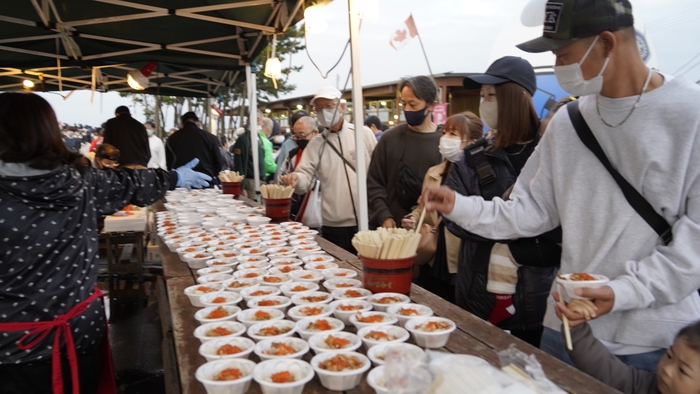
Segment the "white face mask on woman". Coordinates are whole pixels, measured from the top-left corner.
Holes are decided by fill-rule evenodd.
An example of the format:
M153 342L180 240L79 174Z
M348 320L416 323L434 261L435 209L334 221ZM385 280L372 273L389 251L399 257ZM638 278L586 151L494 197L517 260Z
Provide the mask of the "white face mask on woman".
M588 80L584 79L581 66L586 59L596 43L600 36L596 37L578 63L562 66L554 66L554 72L558 82L562 89L574 96L582 96L601 93L603 85L603 74L607 67L610 57L606 57L604 64L598 75Z
M482 99L480 103L479 111L482 119L490 129L494 130L498 128L498 110L497 101L486 101Z
M461 145L462 141L458 139L450 138L444 136L440 138L439 147L439 151L443 158L451 162L456 162L460 160L463 154L463 150L461 149Z

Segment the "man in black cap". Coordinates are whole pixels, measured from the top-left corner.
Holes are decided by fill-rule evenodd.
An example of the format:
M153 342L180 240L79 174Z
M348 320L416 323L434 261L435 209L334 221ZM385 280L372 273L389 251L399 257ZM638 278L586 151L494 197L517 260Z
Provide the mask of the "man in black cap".
M168 169L177 168L189 162L194 158L198 158L200 162L193 170L204 173L216 179L222 168L221 157L219 150L219 142L215 136L199 128L198 125L199 120L195 113L190 111L181 116L181 128L175 133L169 137L166 143L166 160Z
M562 324L556 314L568 316L575 340L583 332L593 333L610 351L628 364L652 371L680 329L700 319L700 249L696 246L700 235L700 137L700 87L682 78L656 72L646 66L637 47L631 4L626 0L552 0L546 3L543 35L518 46L528 52L552 51L556 56L554 72L560 85L570 94L581 97L554 115L542 140L520 174L509 201L465 197L444 189L430 189L425 192L423 202L429 211L437 210L468 231L493 239L508 239L542 233L561 224L563 231L561 272L565 274L579 272L603 275L611 280L597 288L582 287L574 295L591 299L596 307L594 319L586 324L584 316L562 305L549 304L542 341L543 350L563 359L568 359L559 331ZM596 155L590 147L597 144L601 150ZM584 349L574 345L574 353Z
M104 128L104 136L103 143L111 144L120 151L120 162L123 167L136 166L146 167L151 156L151 153L146 130L143 124L131 117L128 107L124 106L118 106L115 111L115 117L106 122Z

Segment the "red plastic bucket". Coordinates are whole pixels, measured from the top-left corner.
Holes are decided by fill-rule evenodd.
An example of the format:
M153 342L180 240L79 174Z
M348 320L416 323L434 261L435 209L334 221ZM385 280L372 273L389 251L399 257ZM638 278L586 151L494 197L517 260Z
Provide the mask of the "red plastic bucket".
M241 186L242 182L221 182L224 194L233 194L234 198L238 198L241 192Z
M289 221L290 217L291 205L291 198L286 198L282 199L263 199L264 204L266 212L266 216L271 218L271 221L275 223L280 223L284 222Z
M386 260L370 258L359 256L363 267L363 279L364 287L374 293L385 292L394 292L409 295L411 288L414 259L416 255L407 258Z

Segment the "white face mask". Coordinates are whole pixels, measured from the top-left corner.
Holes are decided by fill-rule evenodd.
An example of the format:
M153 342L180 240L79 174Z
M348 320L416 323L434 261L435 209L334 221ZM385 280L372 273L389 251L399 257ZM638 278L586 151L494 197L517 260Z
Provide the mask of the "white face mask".
M587 80L584 79L581 66L593 48L600 36L596 37L580 61L571 65L559 66L554 66L554 72L558 82L562 89L574 96L582 96L601 93L603 85L603 74L609 62L610 56L606 57L604 64L597 76Z
M273 138L274 143L278 144L282 144L285 140L285 137L282 135L278 135L274 137Z
M330 128L337 123L341 119L342 115L340 108L334 109L323 109L318 115L318 121L323 127Z
M444 136L440 138L439 147L439 151L443 158L451 162L456 162L460 160L463 154L463 150L461 148L461 140L450 138Z
M498 128L498 106L496 101L485 101L482 99L480 103L479 111L482 119L486 124L489 128L494 130Z
M147 133L148 136L152 136L154 134L154 130L150 129L146 129Z

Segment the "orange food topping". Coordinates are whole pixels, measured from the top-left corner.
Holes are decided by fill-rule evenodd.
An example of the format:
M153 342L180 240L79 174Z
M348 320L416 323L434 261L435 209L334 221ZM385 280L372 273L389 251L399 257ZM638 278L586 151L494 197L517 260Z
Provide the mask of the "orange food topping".
M328 298L328 296L324 295L322 296L309 296L301 297L301 300L308 303L316 303L326 301Z
M346 290L344 294L347 297L354 298L358 298L363 296L364 295L360 292L356 290Z
M223 256L227 258L235 257L237 255L234 253L223 253Z
M299 285L296 286L290 289L293 292L298 292L307 291L308 289L309 288Z
M267 312L263 311L256 311L254 315L255 320L267 320L271 319L271 315Z
M344 277L348 275L348 272L344 271L340 271L342 272L338 272L334 273L334 276L339 277Z
M240 353L244 350L239 347L226 344L217 349L216 354L219 355L228 355Z
M591 281L596 280L596 278L589 274L585 273L574 273L569 276L569 280L576 281Z
M374 302L381 304L388 304L400 302L403 300L399 297L387 296L379 299L375 299Z
M353 285L352 283L344 282L340 282L342 283L338 283L334 286L337 288L342 288L353 287Z
M357 305L347 304L345 305L341 304L337 307L342 311L348 311L359 310L363 308L363 306L361 305Z
M280 342L273 342L269 349L264 351L264 353L272 355L282 356L297 353L296 349L290 346Z
M361 368L363 364L361 360L354 356L343 355L341 354L325 360L323 362L319 363L319 367L323 369L335 372L339 372L348 369L356 369Z
M256 291L250 293L250 296L255 297L263 296L271 294L271 291L260 290L256 290Z
M331 335L330 335L326 338L325 342L328 347L332 349L342 349L348 346L351 342L348 340L343 338L335 337Z
M259 301L257 305L261 307L274 306L280 305L280 301L276 300L272 300L268 299L269 300L263 300Z
M244 278L254 278L259 276L259 274L257 273L251 272L253 273L248 273L244 275Z
M263 278L264 281L270 283L280 283L284 281L282 278L274 276L267 276Z
M216 297L210 302L215 303L223 303L227 302L227 299L224 297Z
M292 329L289 327L283 327L269 326L271 327L266 327L261 329L257 334L259 336L276 336L284 334L290 331Z
M212 263L212 265L224 265L228 264L227 262L219 261Z
M313 275L311 274L306 274L300 277L302 279L313 279Z
M419 315L419 313L416 309L408 308L402 308L398 310L398 312L399 314L405 316L415 316Z
M222 370L215 380L228 380L228 381L240 379L243 375L241 371L239 369L233 368L229 368Z
M294 267L289 266L285 266L279 269L279 271L283 273L288 273L296 269L292 268Z
M312 331L322 331L331 330L335 328L326 320L324 319L320 319L310 323L307 328L307 330Z
M217 327L210 330L205 334L210 337L225 336L233 334L233 332L228 329L224 327Z
M200 286L196 288L196 291L202 292L204 293L208 293L216 291L216 290L209 287L204 286Z
M356 316L357 321L363 323L378 323L383 321L383 317L380 315L371 315L363 316L362 314L358 313Z
M383 332L379 331L370 331L366 336L365 334L365 338L377 341L382 341L386 340L387 341L391 339L392 339L389 335Z
M317 257L313 259L313 261L318 262L324 261L324 258L320 257Z
M305 307L299 309L299 312L307 316L313 316L321 314L323 310L323 308L319 307Z
M441 321L429 321L421 325L416 326L415 328L423 331L430 332L442 330L446 330L450 328L451 328L451 324L447 322Z
M315 268L320 270L325 269L326 269L327 266L324 264L317 264Z
M208 256L205 254L200 253L198 254L197 254L193 257L196 258L204 258Z
M260 250L256 249L251 249L250 252L251 253L255 254L260 253Z
M290 383L295 381L294 377L290 372L286 371L282 371L282 372L275 373L271 375L271 379L273 383Z
M230 283L229 283L228 287L231 288L235 288L246 287L250 286L250 284L243 282L234 281Z
M217 308L211 311L206 317L208 319L216 319L223 318L229 316L229 313L225 308L221 307L217 307Z

